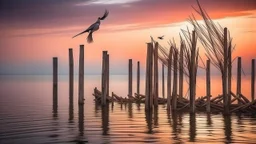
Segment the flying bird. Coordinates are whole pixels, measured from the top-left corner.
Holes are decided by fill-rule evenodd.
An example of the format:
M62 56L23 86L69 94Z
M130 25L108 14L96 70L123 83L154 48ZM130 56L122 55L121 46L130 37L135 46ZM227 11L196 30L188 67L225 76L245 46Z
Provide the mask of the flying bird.
M164 36L163 34L163 36L159 36L158 39L163 40Z
M108 16L109 12L108 10L105 10L105 12L103 16L102 17L98 17L98 20L89 27L84 31L80 33L79 33L71 38L74 38L78 36L87 32L89 33L87 37L87 41L88 43L92 43L93 41L93 35L92 37L93 32L97 31L99 28L101 23L99 22L102 20L103 20Z

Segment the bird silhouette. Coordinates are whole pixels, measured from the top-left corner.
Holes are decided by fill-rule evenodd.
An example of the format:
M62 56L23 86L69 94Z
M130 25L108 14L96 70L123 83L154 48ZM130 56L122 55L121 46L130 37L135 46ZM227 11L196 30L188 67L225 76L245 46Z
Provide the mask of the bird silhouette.
M163 36L159 36L158 39L163 40L164 36L163 34Z
M78 36L87 32L90 34L87 36L87 41L88 43L92 43L93 41L93 35L92 37L93 32L97 31L99 28L101 23L99 22L102 20L103 20L108 16L109 12L108 10L105 10L105 12L103 16L102 17L98 17L98 20L89 27L84 31L80 33L79 33L71 38L74 38Z

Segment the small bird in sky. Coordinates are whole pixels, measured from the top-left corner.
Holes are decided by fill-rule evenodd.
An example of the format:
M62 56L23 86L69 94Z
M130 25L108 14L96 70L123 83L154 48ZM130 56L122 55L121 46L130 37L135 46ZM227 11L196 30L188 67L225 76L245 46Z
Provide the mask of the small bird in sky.
M103 16L102 17L98 17L98 20L84 31L72 37L74 38L84 33L88 32L89 34L87 37L87 41L88 43L92 43L93 41L93 35L92 37L93 32L97 31L99 28L101 23L99 22L102 20L103 20L108 16L109 12L108 10L105 10L105 12Z
M163 36L159 36L158 39L163 40L164 36L163 34Z

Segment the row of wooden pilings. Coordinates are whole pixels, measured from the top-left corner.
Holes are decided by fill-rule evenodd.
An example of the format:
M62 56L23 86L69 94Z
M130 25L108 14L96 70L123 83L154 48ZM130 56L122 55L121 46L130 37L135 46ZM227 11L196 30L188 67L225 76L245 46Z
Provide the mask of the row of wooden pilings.
M157 107L158 105L159 92L158 87L159 87L158 82L158 42L153 47L153 43L148 43L147 46L146 69L145 92L145 110L148 111L152 109L153 105ZM169 55L169 59L167 69L167 109L177 110L177 99L183 99L183 69L182 64L183 60L177 61L178 57L178 52L174 51L170 48L170 53L173 53L173 55ZM109 55L107 51L103 51L102 66L102 89L101 87L102 92L101 103L103 106L106 105L107 97L109 94ZM78 101L79 105L84 104L84 45L80 45L79 64L79 68L78 97ZM58 80L58 61L57 57L53 57L53 105L54 109L57 109L58 97L57 98ZM74 68L73 51L70 47L69 52L69 89L70 103L73 103L74 79ZM210 72L210 60L207 60L206 65L206 90L207 102L206 111L210 112L211 91ZM129 59L128 66L128 97L131 97L133 94L132 87L132 66L132 59ZM251 95L252 101L254 100L255 90L255 60L253 59L251 64L252 68L251 73ZM238 57L237 76L237 96L241 96L241 57ZM137 89L136 94L140 94L140 63L138 60L137 65ZM165 74L164 70L165 68L163 63L162 68L162 96L165 97ZM193 97L190 97L190 101L189 105L190 109L190 112L195 113L195 91ZM179 54L179 57L182 58L183 52L182 49ZM179 82L179 93L178 90L178 80ZM178 78L178 69L179 71L179 81ZM173 63L173 69L171 68ZM194 87L191 84L190 87Z
M83 105L84 103L84 45L80 45L79 60L79 71L78 90L78 103L79 105ZM69 103L72 108L73 106L74 88L74 66L73 49L71 48L68 49L69 55ZM58 102L58 59L57 57L53 57L53 110L55 114L57 112Z

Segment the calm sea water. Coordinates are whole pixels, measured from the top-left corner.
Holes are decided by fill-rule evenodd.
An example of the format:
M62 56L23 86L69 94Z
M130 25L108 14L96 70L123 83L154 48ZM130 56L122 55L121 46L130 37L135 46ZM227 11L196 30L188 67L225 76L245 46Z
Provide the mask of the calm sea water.
M58 107L57 111L53 111L52 100L52 76L27 75L0 76L0 143L3 144L9 143L11 144L44 143L139 143L227 143L231 142L238 143L256 143L256 116L237 115L225 116L218 114L213 114L197 113L193 116L188 113L167 113L165 105L160 105L159 108L150 114L145 114L143 105L132 104L122 105L115 103L104 109L94 103L92 94L94 86L100 88L100 76L94 75L85 75L85 103L84 107L78 107L77 102L78 93L77 76L74 84L74 103L73 107L69 105L68 75L63 75L59 76L58 93ZM126 96L128 92L127 75L112 75L110 78L110 90L121 96ZM212 79L212 94L216 95L221 92L220 79L217 77ZM201 96L205 94L204 77L198 77L197 95ZM243 93L250 99L250 79L243 78ZM144 80L142 76L141 85L141 92L144 93ZM232 87L235 91L235 82ZM134 92L136 86L134 81Z

